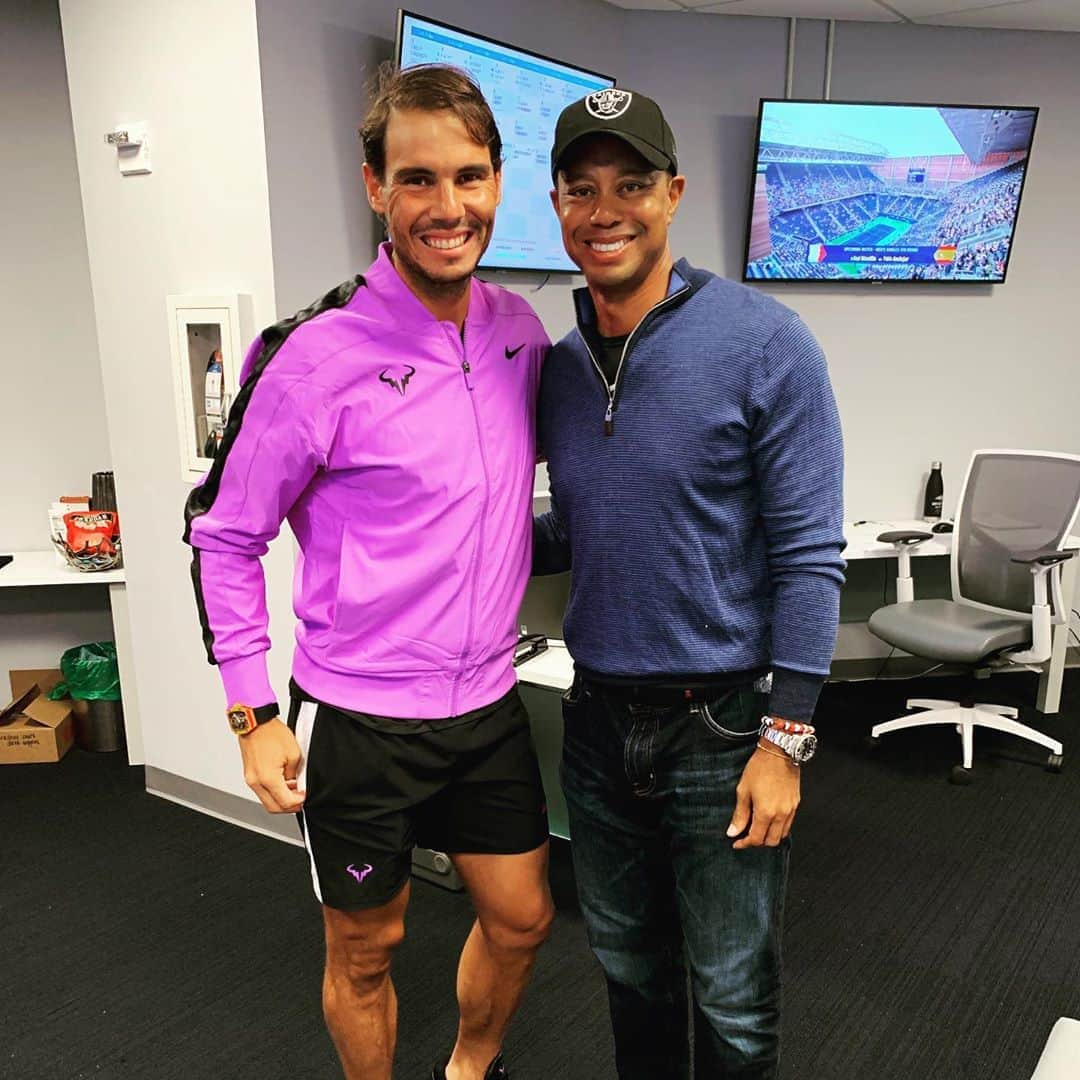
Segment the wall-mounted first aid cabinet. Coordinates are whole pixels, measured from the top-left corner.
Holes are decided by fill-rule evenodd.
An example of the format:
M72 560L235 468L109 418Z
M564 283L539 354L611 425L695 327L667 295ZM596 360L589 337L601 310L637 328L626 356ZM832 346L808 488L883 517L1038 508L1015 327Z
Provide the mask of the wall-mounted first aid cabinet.
M239 380L245 344L253 338L251 297L243 294L212 295L169 295L167 301L173 378L178 428L181 472L186 482L197 483L210 468L221 446L229 411L239 389Z

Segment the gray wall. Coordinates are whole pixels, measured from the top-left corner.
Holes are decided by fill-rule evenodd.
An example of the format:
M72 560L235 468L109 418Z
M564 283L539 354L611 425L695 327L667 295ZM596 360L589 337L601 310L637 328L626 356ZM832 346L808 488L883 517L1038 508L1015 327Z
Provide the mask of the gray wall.
M4 328L4 353L0 363L0 393L4 404L0 435L0 552L48 548L47 506L57 495L89 493L92 472L110 468L106 420L59 16L56 4L47 0L0 0L0 238L0 323ZM66 646L112 636L106 588L81 586L69 588L0 589L0 694L5 700L8 668L53 666Z
M1077 172L1080 167L1080 126L1075 115L1080 96L1080 34L991 31L839 23L832 96L1041 106L1007 282L1001 287L966 287L957 294L914 289L885 293L861 289L847 304L843 295L821 296L805 288L794 298L820 334L833 361L848 447L849 504L856 517L876 517L892 511L887 500L904 489L918 496L917 471L935 457L945 461L946 507L954 506L968 455L977 446L1014 446L1077 452L1080 448L1077 409L1080 368L1072 315L1079 292L1069 262L1080 246L1080 223L1074 211Z
M48 548L47 506L57 495L88 493L92 472L109 468L110 459L84 230L57 4L38 0L0 0L0 174L3 178L0 223L4 257L0 258L0 323L4 328L4 354L0 366L5 407L0 432L3 508L0 518L0 550Z
M836 27L832 98L1042 105L1008 285L958 288L762 286L800 312L826 347L846 431L848 517L883 518L915 514L928 461L945 461L946 509L953 507L971 449L991 445L1080 450L1076 429L1077 353L1071 332L1072 273L1046 254L1080 248L1080 226L1070 208L1080 152L1075 103L1080 100L1080 34L966 30L839 22ZM436 17L615 74L620 82L661 100L678 138L689 189L672 232L675 253L733 278L740 275L757 99L783 95L789 22L780 19L622 11L597 1L540 4L444 2L427 8ZM374 61L391 52L396 5L390 0L294 2L257 0L278 305L288 313L369 261L375 238L360 187L356 127L364 107L364 79ZM823 89L826 23L799 21L794 92L813 97ZM507 278L535 304L553 337L570 327L568 282L553 283L532 295L533 278Z

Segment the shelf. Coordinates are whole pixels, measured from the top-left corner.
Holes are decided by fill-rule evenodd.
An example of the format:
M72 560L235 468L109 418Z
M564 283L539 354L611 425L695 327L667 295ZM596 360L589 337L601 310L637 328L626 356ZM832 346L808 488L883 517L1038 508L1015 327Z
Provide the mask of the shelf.
M16 587L70 585L104 585L122 583L126 580L123 568L96 572L81 572L61 562L53 550L13 552L14 560L0 569L0 587Z

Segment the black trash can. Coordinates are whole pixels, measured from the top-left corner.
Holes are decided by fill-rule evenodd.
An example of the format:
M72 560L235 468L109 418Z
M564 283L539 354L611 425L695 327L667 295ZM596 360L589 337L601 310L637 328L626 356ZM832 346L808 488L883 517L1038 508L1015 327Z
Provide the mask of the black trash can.
M75 742L81 749L98 752L116 751L124 747L124 724L115 642L105 641L77 646L66 651L61 657L60 666L65 681L53 691L52 695L69 695L75 702Z
M98 752L110 752L122 749L125 744L125 738L122 700L89 700L82 703L86 707L75 711L75 742L83 750Z

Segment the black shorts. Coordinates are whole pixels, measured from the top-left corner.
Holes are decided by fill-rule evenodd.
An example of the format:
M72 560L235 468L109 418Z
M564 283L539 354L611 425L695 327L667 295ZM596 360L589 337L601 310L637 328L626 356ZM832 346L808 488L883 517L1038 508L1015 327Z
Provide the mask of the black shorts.
M449 853L516 854L537 849L548 837L546 804L527 714L516 688L490 705L458 717L436 720L390 719L338 709L310 700L295 685L288 720L304 754L299 782L307 797L299 818L309 856L316 897L331 909L354 910L380 906L395 898L409 877L414 845Z

